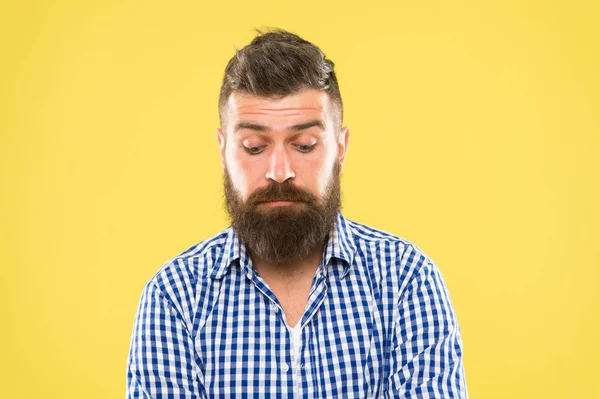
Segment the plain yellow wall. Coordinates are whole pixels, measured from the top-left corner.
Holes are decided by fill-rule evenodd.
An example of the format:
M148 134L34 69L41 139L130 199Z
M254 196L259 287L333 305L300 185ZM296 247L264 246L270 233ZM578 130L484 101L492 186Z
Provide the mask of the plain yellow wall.
M28 1L3 2L0 8L0 116L2 188L1 203L2 306L0 396L7 398L111 398L125 395L125 366L134 315L143 285L166 260L227 226L221 195L221 173L215 135L217 98L222 72L235 47L246 45L254 35L252 27L275 26L291 30L318 44L336 64L352 136L343 182L345 216L413 240L439 264L449 287L463 333L467 381L471 398L599 398L599 297L600 47L599 8L596 1L439 1L354 2L316 0L293 2L267 0L258 2Z

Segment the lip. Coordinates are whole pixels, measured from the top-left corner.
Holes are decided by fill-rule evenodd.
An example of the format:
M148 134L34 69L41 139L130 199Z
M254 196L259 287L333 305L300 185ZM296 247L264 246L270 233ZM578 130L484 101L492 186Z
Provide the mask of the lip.
M263 202L261 203L267 206L273 207L288 206L293 204L297 202L298 201L266 201L268 202Z

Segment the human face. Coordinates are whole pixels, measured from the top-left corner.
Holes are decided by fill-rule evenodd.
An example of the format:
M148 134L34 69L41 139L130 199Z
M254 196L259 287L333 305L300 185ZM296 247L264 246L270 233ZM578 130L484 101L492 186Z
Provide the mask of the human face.
M244 202L257 189L265 188L271 182L282 183L289 180L294 186L312 193L318 198L322 197L332 176L334 163L338 162L342 170L349 139L349 129L346 127L337 132L333 107L326 92L308 89L295 94L275 99L234 92L229 99L227 108L224 129L217 129L217 136L220 149L222 168L228 172L233 187ZM264 203L264 207L295 206L294 202L276 202Z
M232 115L231 130L226 140L223 131L218 132L224 172L224 187L227 210L234 228L253 256L272 263L283 264L304 258L321 245L333 227L340 208L340 175L348 142L348 128L337 134L331 129L332 124L326 108L327 104L313 102L327 100L314 91L310 93L300 93L301 98L294 101L268 100L253 98L241 98L254 106ZM296 183L301 179L302 185ZM236 184L233 176L237 176Z

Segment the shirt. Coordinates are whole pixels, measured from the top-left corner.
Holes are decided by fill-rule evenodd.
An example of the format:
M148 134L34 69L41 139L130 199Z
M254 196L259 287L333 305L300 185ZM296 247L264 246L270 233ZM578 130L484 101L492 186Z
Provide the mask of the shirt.
M404 398L467 398L463 364L461 333L444 280L436 264L415 245L394 235L351 221L339 213L313 280L306 308L300 320L301 346L294 371L292 339L281 305L269 287L254 269L249 253L232 227L192 247L166 263L144 286L135 319L127 365L127 398L134 398Z
M292 368L294 375L295 396L299 396L300 382L299 372L301 369L300 357L302 325L298 322L294 328L289 328L291 337L292 349L293 356L292 357L293 363Z

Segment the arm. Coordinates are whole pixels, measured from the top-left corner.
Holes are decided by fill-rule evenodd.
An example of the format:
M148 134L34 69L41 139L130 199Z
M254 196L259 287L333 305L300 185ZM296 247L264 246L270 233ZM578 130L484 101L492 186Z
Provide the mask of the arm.
M201 381L199 362L194 347L194 343L184 319L170 301L162 294L157 286L151 282L144 288L135 320L127 366L127 399L140 398L148 399L171 398L193 398L206 397Z
M462 358L462 339L453 308L445 284L438 268L434 263L428 262L417 269L406 289L402 294L398 303L399 315L395 326L396 330L393 340L390 362L391 373L388 382L387 398L457 398L464 399L468 398Z

